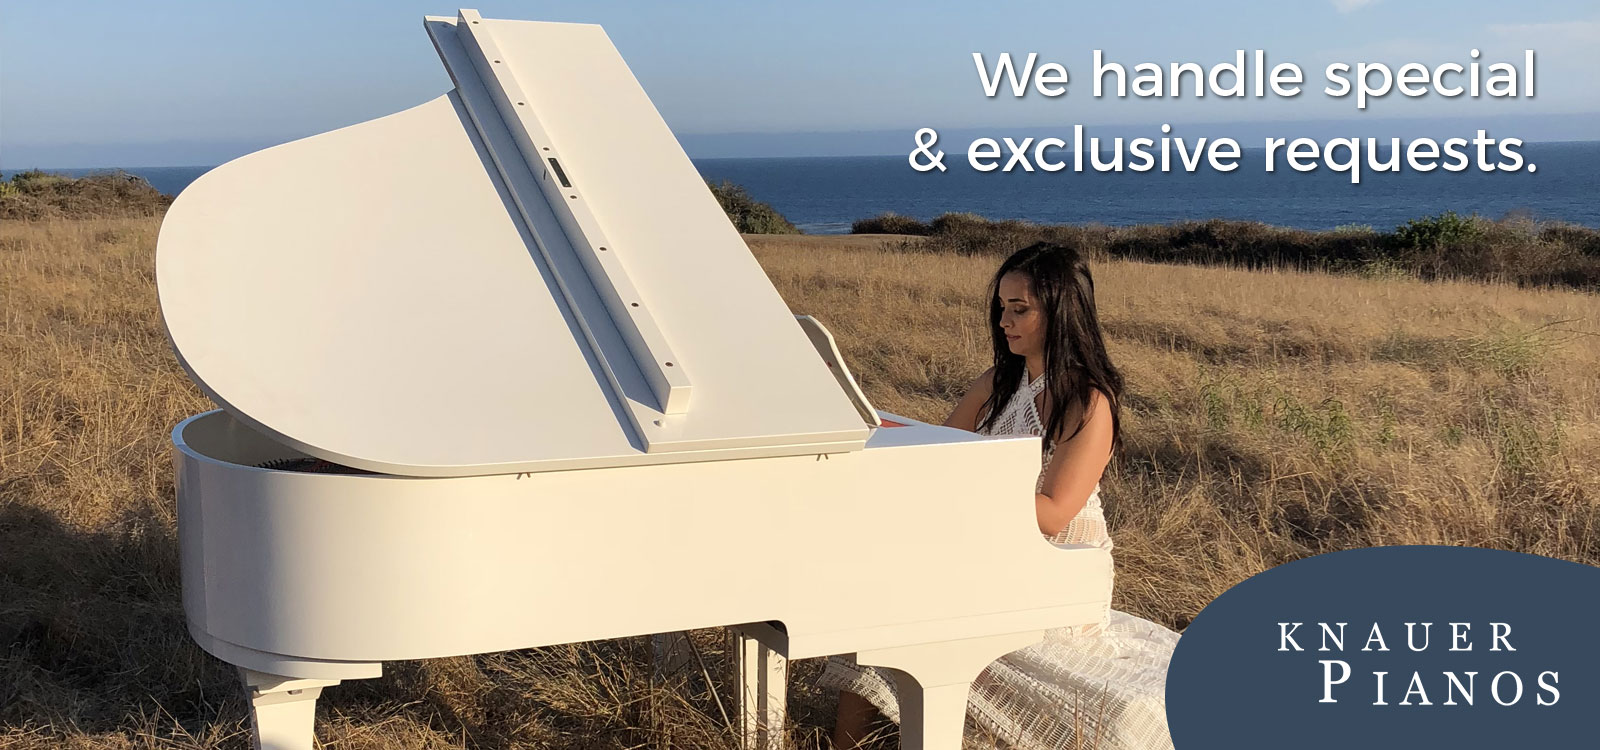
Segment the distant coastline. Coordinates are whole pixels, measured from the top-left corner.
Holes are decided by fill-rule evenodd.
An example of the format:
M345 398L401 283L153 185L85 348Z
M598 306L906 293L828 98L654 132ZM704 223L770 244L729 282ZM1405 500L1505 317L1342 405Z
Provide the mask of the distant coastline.
M1399 137L1403 139L1457 137L1483 127L1496 137L1516 137L1528 143L1600 141L1599 111L1532 114L1502 113L1444 117L1359 117L1347 119L1188 121L1179 116L1167 121L1152 119L1136 123L1082 122L1101 136L1151 137L1165 121L1176 134L1191 138L1232 138L1245 146L1259 146L1265 137L1308 137L1319 140L1340 137ZM937 127L946 151L962 150L947 144L965 144L978 137L1046 137L1070 130L1072 119L1011 125L973 126L929 121L849 130L693 132L673 126L679 142L693 159L892 156L908 153L912 134L921 126ZM305 131L232 139L200 138L102 143L5 143L5 169L60 166L221 164L235 157L313 134Z
M929 221L889 211L850 222L849 232L903 250L952 256L1003 255L1021 247L1043 241L1074 247L1093 257L1191 265L1316 270L1383 278L1469 279L1537 287L1568 287L1590 292L1600 291L1600 229L1518 212L1498 220L1449 210L1387 226L1354 222L1323 230L1307 230L1248 220L1205 219L1115 226L1102 222L1079 223L994 220L973 212L945 212ZM0 181L0 219L42 222L139 218L158 220L173 200L136 175L122 171L75 178L35 170ZM738 230L748 236L796 235L799 229L779 209L735 182L708 181L709 189Z
M907 166L905 156L702 158L693 160L707 181L742 185L754 199L770 204L807 234L844 234L855 221L890 212L927 222L944 213L969 213L997 220L1013 219L1040 224L1135 226L1211 220L1249 221L1302 230L1328 230L1352 224L1387 230L1416 218L1450 211L1492 219L1519 216L1600 229L1600 140L1526 144L1528 159L1541 165L1537 174L1429 173L1365 175L1361 185L1350 185L1346 176L1325 170L1308 173L1263 173L1260 149L1246 149L1241 169L1231 173L1020 174L976 173L955 157L948 173L916 173ZM210 166L128 168L167 195L176 195ZM101 170L67 169L54 171L75 176Z

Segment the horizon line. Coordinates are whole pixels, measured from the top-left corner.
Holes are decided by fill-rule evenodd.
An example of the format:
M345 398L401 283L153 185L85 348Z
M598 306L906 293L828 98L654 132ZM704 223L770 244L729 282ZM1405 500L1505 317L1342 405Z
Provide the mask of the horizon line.
M1574 143L1600 141L1600 111L1529 115L1506 113L1468 118L1428 116L1372 119L1180 121L1096 124L1082 123L945 127L940 131L940 140L968 137L1005 137L1071 129L1072 125L1084 125L1087 137L1127 137L1128 132L1155 131L1165 123L1175 132L1153 136L1255 139L1268 130L1284 130L1283 136L1317 137L1320 141L1340 137L1412 140L1431 136L1420 131L1504 128L1510 120L1519 127L1543 131L1524 138L1513 133L1500 137L1519 137L1524 143ZM214 166L256 151L330 131L300 135L244 138L228 140L204 139L86 143L82 142L20 144L9 143L0 148L0 169L11 171L39 168L40 162L93 163L97 166L58 166L53 169L113 169L107 163L120 163L132 168L172 168ZM811 158L904 155L915 127L836 130L687 132L674 134L686 153L697 159L740 158ZM20 168L3 156L18 151L58 152ZM93 158L92 153L137 151L168 152L170 159L147 152L144 156ZM1340 134L1286 132L1295 129L1341 128ZM1372 134L1373 129L1412 128L1406 135ZM184 165L183 151L211 152ZM1241 147L1259 151L1263 146Z

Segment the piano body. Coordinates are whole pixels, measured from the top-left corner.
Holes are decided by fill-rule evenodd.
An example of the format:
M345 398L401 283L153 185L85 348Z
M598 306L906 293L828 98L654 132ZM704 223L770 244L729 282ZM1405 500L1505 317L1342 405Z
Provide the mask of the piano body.
M164 322L183 368L221 408L186 419L173 430L185 614L191 634L206 651L242 670L258 748L311 749L313 704L323 686L379 675L382 663L731 625L787 659L854 652L861 663L891 667L904 695L903 746L959 748L968 684L989 661L1038 639L1044 629L1097 620L1110 556L1098 549L1051 545L1037 534L1032 498L1038 439L985 437L888 415L903 426L883 427L797 323L600 27L591 25L492 20L467 11L424 21L456 88L414 109L250 154L205 174L176 199L158 239L157 281ZM894 571L877 588L837 592L828 583L867 569ZM826 543L841 531L870 543L831 555ZM312 459L343 470L306 471ZM682 582L704 583L685 597Z

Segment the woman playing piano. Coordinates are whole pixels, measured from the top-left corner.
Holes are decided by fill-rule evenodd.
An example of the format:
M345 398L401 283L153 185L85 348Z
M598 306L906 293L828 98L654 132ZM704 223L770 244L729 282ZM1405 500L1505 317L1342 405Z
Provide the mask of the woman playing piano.
M1041 242L1015 252L999 267L990 286L989 321L995 364L975 380L944 424L989 435L1032 434L1044 439L1035 499L1039 531L1053 542L1112 547L1099 498L1099 481L1121 439L1119 409L1124 382L1107 355L1096 313L1093 282L1087 263L1075 249ZM1108 608L1100 623L1050 631L1042 643L1014 652L988 666L974 683L967 711L986 732L1016 747L1057 748L1079 739L1087 748L1170 748L1163 702L1165 671L1178 635L1155 623ZM875 708L898 722L898 703L891 678L874 668L857 666L849 657L830 657L820 682L842 690L833 742L836 748L852 748L863 738Z

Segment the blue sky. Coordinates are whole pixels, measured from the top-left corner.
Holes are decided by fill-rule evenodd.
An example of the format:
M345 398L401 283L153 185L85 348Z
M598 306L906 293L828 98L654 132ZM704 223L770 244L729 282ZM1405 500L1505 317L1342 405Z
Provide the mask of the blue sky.
M1072 124L1204 124L1334 120L1370 128L1380 121L1422 118L1433 124L1493 122L1530 139L1600 136L1600 5L1590 0L1416 2L1412 0L1304 0L1300 2L947 3L577 2L545 0L478 4L485 17L602 23L691 155L748 155L784 151L881 151L885 137L919 128L1068 128ZM455 6L416 2L93 2L0 0L0 168L212 164L258 148L378 117L430 99L450 86L420 23L424 14L453 14ZM1293 61L1307 70L1307 92L1294 100L1096 100L1089 93L1091 50L1098 48L1119 62L1227 61L1237 49L1267 49L1270 62ZM1358 113L1351 102L1321 96L1321 69L1329 60L1466 64L1475 46L1486 61L1520 60L1525 47L1538 53L1538 87L1535 99L1487 100L1389 97ZM1062 62L1074 78L1066 98L985 99L970 54L1008 52ZM878 130L872 134L793 139L781 134ZM770 134L762 137L718 138L727 133Z

